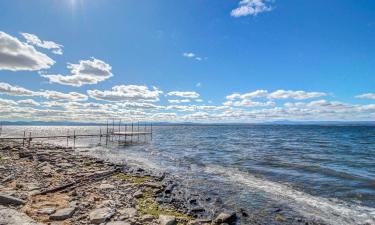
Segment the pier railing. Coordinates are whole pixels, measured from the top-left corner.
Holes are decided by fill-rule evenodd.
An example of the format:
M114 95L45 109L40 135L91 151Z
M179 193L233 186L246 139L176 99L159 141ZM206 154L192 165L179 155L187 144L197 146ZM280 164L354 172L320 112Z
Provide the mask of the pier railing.
M112 123L107 122L103 131L102 126L99 127L99 132L92 134L77 134L75 129L72 134L68 128L66 134L52 135L34 135L30 132L24 129L23 136L14 137L2 136L3 132L3 127L0 123L0 141L22 141L23 146L27 145L30 146L32 141L37 140L66 139L66 145L69 146L69 140L73 140L73 147L75 147L76 139L81 138L98 138L101 146L103 141L106 146L112 143L116 143L120 145L126 145L133 144L144 143L152 139L153 127L152 123L145 123L141 124L140 122L134 123L121 123L121 119L117 124L113 119Z

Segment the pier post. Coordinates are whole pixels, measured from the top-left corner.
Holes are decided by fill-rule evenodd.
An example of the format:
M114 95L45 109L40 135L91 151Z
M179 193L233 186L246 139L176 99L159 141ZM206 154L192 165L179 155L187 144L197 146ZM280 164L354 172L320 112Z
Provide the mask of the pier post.
M109 126L108 128L109 124L108 126L108 121L107 119L106 132L106 147L108 144L108 132Z
M2 135L3 123L4 122L0 122L0 137Z
M151 126L150 124L151 128L150 136L151 134L151 141L153 137L153 126L151 122Z
M120 145L121 137L120 133L121 131L121 118L119 121L118 133L119 132L118 138L118 142Z
M131 128L131 144L133 141L133 123L132 121Z
M67 130L67 138L66 142L67 140L66 144L67 142L67 148L69 143L69 141L68 143L69 137L69 130Z
M31 132L29 132L28 146L29 148L31 145Z
M125 143L126 145L127 137L127 133L126 135L127 129L127 124L125 124L125 136L124 134L125 138Z
M102 130L100 126L100 136L99 134L100 138L100 141L99 142L101 146L102 133Z
M73 132L73 149L75 149L75 144L76 140L75 129Z
M137 135L137 142L139 142L139 138L140 134L139 133L139 127L140 129L139 124L139 120L138 122Z
M24 129L23 138L23 146L25 146L25 141L26 131Z

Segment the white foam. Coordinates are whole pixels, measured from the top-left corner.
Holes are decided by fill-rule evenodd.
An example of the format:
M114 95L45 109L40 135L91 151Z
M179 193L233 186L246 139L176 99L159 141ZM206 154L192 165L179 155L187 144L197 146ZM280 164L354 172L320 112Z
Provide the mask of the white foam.
M277 201L281 201L287 203L292 209L308 218L313 218L320 219L329 224L335 225L339 224L343 225L362 224L375 224L375 208L367 207L353 204L349 204L342 201L329 199L315 196L296 190L286 185L258 178L248 173L242 172L236 169L225 168L217 166L207 166L206 168L207 172L217 174L225 177L235 183L239 183L247 186L254 191L262 191L269 197Z

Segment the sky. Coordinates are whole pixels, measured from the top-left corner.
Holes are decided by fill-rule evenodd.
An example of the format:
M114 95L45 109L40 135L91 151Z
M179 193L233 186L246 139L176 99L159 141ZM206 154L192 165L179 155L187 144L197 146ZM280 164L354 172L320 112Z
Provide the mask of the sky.
M158 1L134 0L14 0L10 1L0 0L0 94L0 120L17 121L103 121L113 118L120 118L124 121L196 122L256 122L286 120L305 121L374 121L375 115L375 2L371 0L324 0L306 1L284 0L162 0Z

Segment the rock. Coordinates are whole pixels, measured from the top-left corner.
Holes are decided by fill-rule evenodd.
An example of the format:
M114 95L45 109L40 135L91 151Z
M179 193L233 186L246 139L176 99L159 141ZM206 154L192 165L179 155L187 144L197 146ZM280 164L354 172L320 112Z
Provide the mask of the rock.
M77 208L73 207L71 208L66 208L57 210L55 213L50 216L50 219L53 220L64 220L72 217L76 209Z
M136 216L137 214L137 210L134 208L125 208L120 210L119 209L119 213L127 218L132 218Z
M17 211L17 210L12 209L2 206L0 206L0 224L7 225L19 225L23 224L26 225L43 225L43 224L36 222L25 214Z
M223 213L225 212L221 213L215 218L214 223L215 224L219 224L224 223L233 224L236 220L236 214L234 212L230 213Z
M49 163L47 162L43 162L39 164L38 163L37 168L40 168L45 166Z
M103 190L110 189L114 189L115 187L115 186L111 184L104 183L100 185L99 188L99 189Z
M162 215L159 216L159 221L160 225L174 225L178 224L176 222L176 218L172 216Z
M130 223L122 221L113 221L106 224L107 225L132 225Z
M38 214L45 215L50 215L56 212L56 209L54 208L41 208L43 209L39 209L37 212Z
M157 189L161 189L163 186L161 184L154 182L147 182L142 185L144 186Z
M205 219L198 219L190 221L189 221L188 225L200 225L207 224L211 224L211 220Z
M21 205L25 204L25 201L21 199L13 197L8 195L2 194L0 194L0 204L5 205Z
M89 215L90 219L90 223L95 224L99 224L103 223L112 217L114 214L113 210L107 207L103 208L100 208L92 210Z
M14 174L10 175L6 177L2 180L2 183L6 183L13 180L14 179L14 175L12 175Z
M145 215L141 217L141 221L144 222L152 222L154 220L154 216L150 215Z
M143 192L140 190L138 190L138 191L134 193L133 197L135 198L139 198L143 197Z

